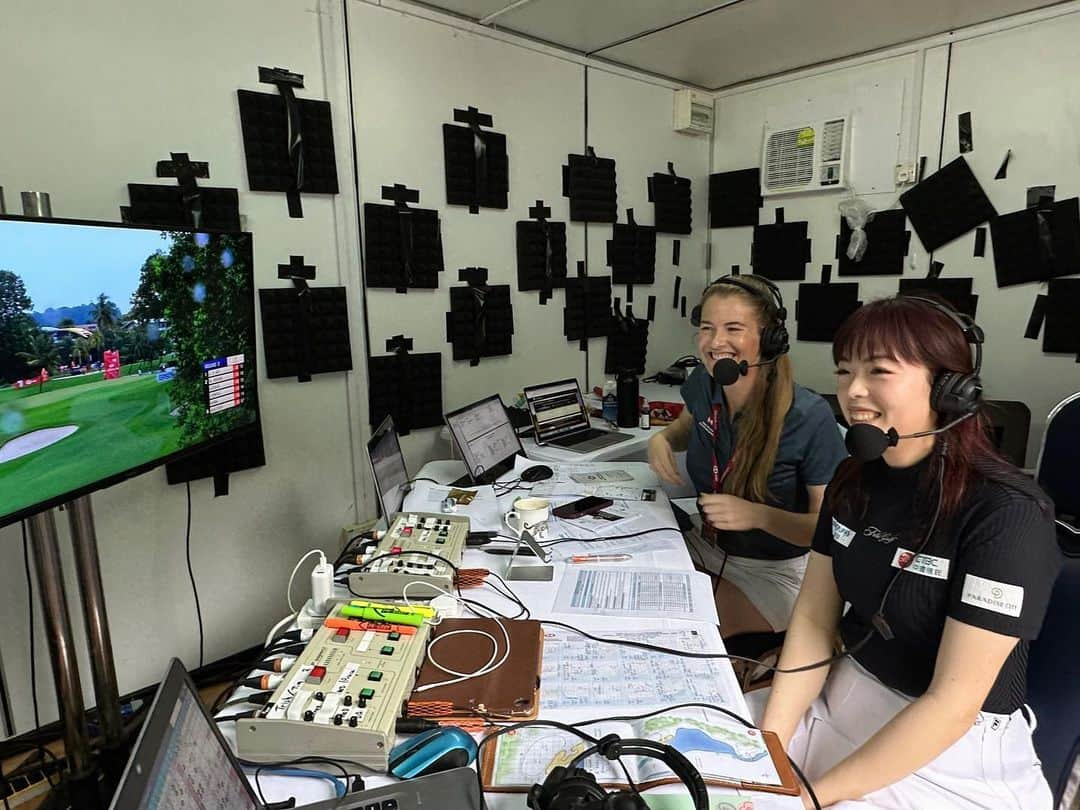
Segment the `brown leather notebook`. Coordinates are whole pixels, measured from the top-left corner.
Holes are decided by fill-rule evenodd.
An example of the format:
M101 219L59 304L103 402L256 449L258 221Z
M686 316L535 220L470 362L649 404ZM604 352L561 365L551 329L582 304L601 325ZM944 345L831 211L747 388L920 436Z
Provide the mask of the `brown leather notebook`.
M540 623L533 620L445 619L433 629L426 656L421 666L409 704L409 716L474 717L481 715L531 720L537 716L540 674L542 665L543 632ZM427 689L423 687L457 677L436 667L430 658L447 669L460 673L469 673L480 669L492 659L493 651L491 639L477 633L459 633L440 641L446 635L457 630L479 630L490 635L496 642L495 661L500 660L506 652L507 634L510 642L509 658L490 673L451 684Z

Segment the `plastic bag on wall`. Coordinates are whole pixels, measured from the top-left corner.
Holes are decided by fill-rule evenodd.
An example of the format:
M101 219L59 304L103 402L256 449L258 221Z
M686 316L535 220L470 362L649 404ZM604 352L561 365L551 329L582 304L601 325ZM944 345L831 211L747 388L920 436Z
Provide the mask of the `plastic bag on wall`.
M852 231L851 237L846 252L847 257L853 261L860 261L866 252L868 241L865 226L874 212L864 200L853 196L843 200L838 205L840 213L846 220Z

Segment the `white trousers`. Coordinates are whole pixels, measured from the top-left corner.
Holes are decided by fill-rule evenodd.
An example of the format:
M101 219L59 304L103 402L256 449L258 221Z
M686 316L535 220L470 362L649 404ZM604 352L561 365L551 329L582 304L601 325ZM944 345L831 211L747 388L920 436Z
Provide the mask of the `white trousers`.
M969 731L933 761L899 781L855 801L842 801L830 807L838 810L1052 810L1052 795L1033 747L1034 713L1030 725L1021 708L1010 715L981 712ZM823 691L800 721L788 751L812 783L862 745L913 699L888 688L848 657L834 664ZM757 720L764 711L767 689L746 695Z

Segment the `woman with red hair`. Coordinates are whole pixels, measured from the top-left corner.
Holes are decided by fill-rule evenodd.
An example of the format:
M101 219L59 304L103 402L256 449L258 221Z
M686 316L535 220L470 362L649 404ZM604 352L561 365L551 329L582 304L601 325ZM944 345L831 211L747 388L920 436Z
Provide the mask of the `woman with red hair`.
M1049 502L1040 490L995 452L979 416L981 331L936 299L902 296L869 303L855 312L838 331L833 348L839 403L851 427L848 445L854 456L842 462L827 490L783 652L761 725L776 732L795 761L802 764L822 808L1051 808L1051 796L1030 739L1036 720L1025 704L1027 643L1037 636L1061 562ZM837 634L845 652L833 657Z

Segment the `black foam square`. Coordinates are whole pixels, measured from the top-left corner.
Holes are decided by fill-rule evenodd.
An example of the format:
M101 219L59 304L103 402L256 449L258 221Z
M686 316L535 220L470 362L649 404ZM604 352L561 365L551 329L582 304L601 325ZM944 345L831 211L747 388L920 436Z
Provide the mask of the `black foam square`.
M352 361L345 287L312 287L301 297L295 288L272 288L259 290L262 329L267 375L270 379L352 370ZM305 305L305 299L309 304L306 336L304 332L304 316L300 308ZM305 359L305 340L309 350Z
M751 255L751 262L755 274L774 280L805 280L806 264L810 261L811 242L807 235L807 221L755 225Z
M568 278L566 282L566 301L564 309L564 333L568 340L607 336L611 332L613 321L610 277L600 276L592 276L581 278Z
M990 229L993 245L995 270L998 286L1002 287L1037 281L1043 281L1080 272L1080 200L1074 197L1056 202L1046 211L1030 208L1001 215L991 220Z
M289 126L285 99L279 95L243 90L237 90L244 147L250 191L289 191L295 181L289 158L288 142ZM337 177L330 102L296 98L302 138L300 150L303 162L303 193L337 194L339 190Z
M264 466L266 462L261 422L257 422L239 430L221 442L166 464L167 483L172 485Z
M798 298L796 310L797 332L797 340L831 342L840 326L862 303L858 298L858 282L821 284L804 283L798 284Z
M546 232L543 223L535 219L516 222L516 239L518 291L528 291L563 287L567 276L566 223L546 221Z
M180 186L129 183L128 188L131 202L128 221L140 224L192 227L194 224L185 205ZM232 188L200 187L201 201L201 218L200 227L233 232L241 230L237 190Z
M1043 351L1049 353L1059 353L1080 354L1080 286L1080 279L1056 279L1049 281L1043 335Z
M996 211L962 155L899 196L900 202L926 250L933 251L997 215Z
M563 166L563 195L570 199L570 220L577 222L617 222L617 194L616 165L613 159L582 155L568 154L568 164Z
M369 423L373 429L388 415L392 415L398 434L404 434L413 429L440 427L443 423L443 414L440 353L405 354L370 357L368 362L369 376Z
M453 360L474 360L478 358L512 354L512 339L514 331L510 285L495 285L483 288L482 298L476 293L479 288L467 287L450 287L450 310L447 314L447 340L453 346Z
M478 208L506 209L508 205L509 168L505 134L483 130L478 133L484 147L484 156L477 159L472 128L465 126L443 124L444 157L447 203L453 205L465 205Z
M979 296L972 293L972 287L973 279L969 277L952 277L948 278L915 278L899 279L899 294L919 295L921 293L930 293L943 299L959 312L975 319Z
M616 374L622 371L631 371L640 375L645 373L647 358L648 332L649 324L648 320L629 317L616 317L607 340L605 355L605 374Z
M719 228L757 225L759 213L763 203L760 185L760 168L751 168L742 170L710 174L709 179L709 200L710 228Z
M656 231L661 233L688 234L692 233L692 214L691 183L690 179L667 174L657 173L648 178L647 184L649 200L654 203L654 226Z
M438 212L430 209L409 208L373 203L364 203L365 232L365 283L368 288L392 288L399 289L418 288L433 289L438 287L440 272L444 270L440 222Z
M862 259L856 262L848 258L847 252L852 232L845 217L841 216L841 225L837 246L838 276L870 275L901 275L903 271L903 259L908 253L910 234L905 228L906 216L902 210L877 211L866 225L867 247Z
M612 239L607 242L607 263L612 269L612 284L653 284L655 277L656 230L653 226L642 226L634 224L613 224Z

